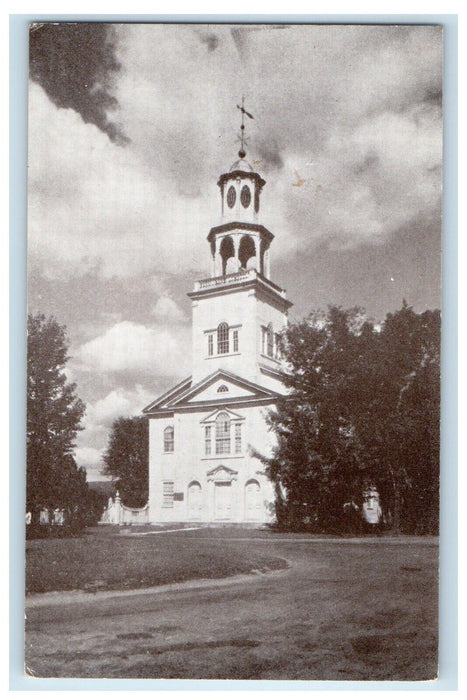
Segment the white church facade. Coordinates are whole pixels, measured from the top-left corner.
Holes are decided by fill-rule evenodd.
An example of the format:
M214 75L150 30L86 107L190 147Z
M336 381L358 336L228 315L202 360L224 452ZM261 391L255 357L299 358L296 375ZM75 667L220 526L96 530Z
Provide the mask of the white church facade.
M149 419L149 522L259 523L273 520L274 489L264 473L264 467L254 452L270 455L275 437L268 429L266 417L280 395L285 393L278 339L287 322L287 315L291 302L287 300L285 291L270 280L270 249L274 236L259 222L261 191L265 182L246 160L242 147L239 160L218 180L222 205L221 223L210 230L208 237L211 265L211 277L196 282L189 296L192 302L192 374L145 408L143 412Z

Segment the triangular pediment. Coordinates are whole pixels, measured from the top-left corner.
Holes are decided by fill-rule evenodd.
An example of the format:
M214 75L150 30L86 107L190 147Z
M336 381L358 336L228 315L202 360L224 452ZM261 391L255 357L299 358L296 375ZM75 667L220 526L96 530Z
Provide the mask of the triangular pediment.
M265 387L261 386L223 369L220 369L194 385L189 377L158 398L143 409L143 414L156 414L169 413L179 409L187 409L197 407L207 408L212 406L213 410L218 406L248 403L253 400L262 403L269 403L281 395Z
M210 413L207 417L200 421L200 423L206 424L215 422L219 413L227 413L231 421L239 422L245 420L245 417L229 409L224 406L222 406Z
M276 393L224 370L219 370L204 379L194 386L190 386L187 390L170 401L170 405L175 407L212 404L216 404L220 405L233 402L276 398Z

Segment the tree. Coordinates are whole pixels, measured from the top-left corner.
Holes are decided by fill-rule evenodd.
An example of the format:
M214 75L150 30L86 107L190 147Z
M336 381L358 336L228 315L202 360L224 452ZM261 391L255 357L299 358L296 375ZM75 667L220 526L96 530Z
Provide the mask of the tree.
M428 311L418 315L405 304L400 311L388 315L381 330L375 329L358 309L344 310L331 306L327 314L314 314L300 323L290 326L284 336L283 345L289 371L285 379L290 394L278 401L277 408L270 416L270 424L277 436L277 446L271 459L263 459L269 476L276 486L276 515L281 524L291 527L307 525L319 530L343 529L343 503L361 506L363 489L371 484L377 485L393 529L410 531L436 529L438 508L439 448L439 311Z
M276 485L277 501L276 514L282 525L295 528L305 525L317 530L329 530L342 529L344 516L342 505L347 502L361 502L363 461L361 457L361 448L352 421L352 410L357 398L352 388L359 385L362 371L358 361L365 347L374 337L373 327L365 321L359 309L343 310L332 306L326 315L316 313L300 323L290 326L283 339L283 347L289 369L284 381L290 392L278 401L276 410L270 414L270 425L277 435L278 441L272 460L265 459L267 475Z
M148 418L136 416L138 417L120 417L114 421L112 427L107 448L103 458L105 464L104 473L117 479L117 487L124 504L134 508L146 506L148 498L149 442Z
M440 313L436 310L417 314L405 302L400 310L387 316L375 347L375 352L368 365L368 396L355 415L356 427L366 454L366 458L385 502L390 510L388 514L394 531L436 531L438 526L439 494L439 431L440 409Z
M82 480L73 457L74 442L78 431L82 429L80 422L85 410L84 404L76 395L76 384L68 382L64 370L68 357L66 330L53 317L46 319L44 315L28 315L27 364L27 467L26 506L35 523L41 508L56 509L70 506L70 495L74 487L74 480Z

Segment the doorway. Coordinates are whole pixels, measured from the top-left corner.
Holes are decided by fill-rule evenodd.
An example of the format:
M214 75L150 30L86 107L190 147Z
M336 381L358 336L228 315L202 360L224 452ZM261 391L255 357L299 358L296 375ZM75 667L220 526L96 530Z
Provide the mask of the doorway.
M215 506L214 511L216 520L230 520L231 516L231 503L232 497L231 482L215 482Z

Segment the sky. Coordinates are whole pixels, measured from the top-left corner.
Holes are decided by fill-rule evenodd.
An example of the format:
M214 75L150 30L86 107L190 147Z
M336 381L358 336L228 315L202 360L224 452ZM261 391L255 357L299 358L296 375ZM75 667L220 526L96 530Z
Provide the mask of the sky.
M137 414L158 395L191 373L191 303L186 295L197 279L209 276L209 248L206 237L211 227L220 224L220 196L216 180L237 158L241 97L254 119L247 119L247 158L267 182L262 194L261 221L275 236L271 249L271 280L288 290L292 322L331 304L362 307L377 323L407 301L417 312L440 306L442 145L442 29L436 26L278 25L33 24L30 34L29 144L28 165L28 311L53 316L66 327L71 351L66 373L87 407L76 450L77 463L87 469L89 480L101 479L102 457L114 419Z

